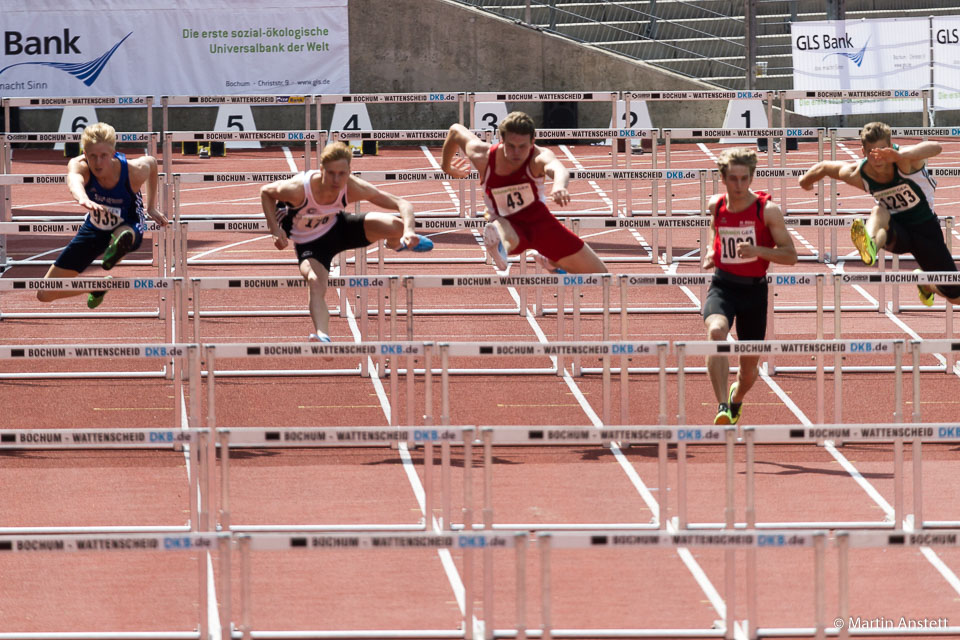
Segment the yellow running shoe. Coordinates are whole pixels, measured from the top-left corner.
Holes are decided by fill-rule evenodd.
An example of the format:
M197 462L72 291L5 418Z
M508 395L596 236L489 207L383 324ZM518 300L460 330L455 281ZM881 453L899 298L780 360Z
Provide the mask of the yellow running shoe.
M934 303L935 293L926 291L923 286L918 284L917 286L919 299L924 305L928 307L932 307ZM922 269L915 269L914 272L917 273L923 273Z
M730 386L728 397L728 409L731 420L729 424L735 425L738 423L742 413L742 402L738 403L733 403L733 398L738 388L739 383L736 381Z
M734 424L733 417L731 414L729 407L726 403L719 403L718 408L718 412L714 420L714 425L725 425Z
M858 218L852 223L851 230L851 238L855 246L858 250L861 258L864 263L869 266L875 264L877 256L877 248L875 242L867 232L863 218Z

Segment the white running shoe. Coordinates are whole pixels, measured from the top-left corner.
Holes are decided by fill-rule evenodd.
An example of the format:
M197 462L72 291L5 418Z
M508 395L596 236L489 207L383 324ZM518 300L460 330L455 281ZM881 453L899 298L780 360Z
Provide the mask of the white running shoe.
M508 268L507 253L498 229L495 225L489 223L485 226L484 233L484 244L487 252L490 256L497 268L502 271L506 271Z

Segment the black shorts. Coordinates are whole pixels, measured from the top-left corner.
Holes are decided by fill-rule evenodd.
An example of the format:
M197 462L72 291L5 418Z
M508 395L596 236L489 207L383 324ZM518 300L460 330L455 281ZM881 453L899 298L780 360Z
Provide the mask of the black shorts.
M341 211L337 215L337 220L331 229L321 237L303 244L294 243L299 264L308 258L317 259L329 273L334 256L343 251L351 249L369 246L372 242L366 238L364 227L364 219L367 213L357 214L345 213Z
M945 243L943 233L938 219L932 219L916 224L902 224L891 217L888 232L888 241L885 249L895 254L912 253L922 271L929 272L945 271L956 272L957 267ZM960 298L960 286L951 286L937 285L938 289L948 298Z
M97 228L87 219L71 241L55 261L55 266L81 273L98 257L106 250L112 240L113 232ZM120 226L128 226L133 230L135 237L131 252L136 250L140 247L143 237L143 224L131 224L125 221Z
M715 314L720 314L725 316L731 329L736 325L737 339L742 340L764 340L767 321L768 289L765 278L752 284L736 282L715 274L707 294L703 309L703 319Z

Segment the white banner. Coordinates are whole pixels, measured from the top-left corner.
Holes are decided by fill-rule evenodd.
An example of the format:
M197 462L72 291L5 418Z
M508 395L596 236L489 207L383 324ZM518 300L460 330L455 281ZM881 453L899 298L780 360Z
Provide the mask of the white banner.
M249 9L72 11L5 11L0 19L3 30L3 54L0 60L0 95L7 97L37 97L139 95L280 94L297 96L318 93L349 93L349 66L347 0L324 0L321 7L253 10Z
M945 16L943 17L934 17L932 22L933 34L933 51L934 67L933 71L934 93L934 103L937 109L960 109L960 16Z
M812 98L795 100L795 108L798 113L809 116L896 113L922 110L922 99L870 99L870 91L896 89L921 89L929 87L929 18L840 21L796 22L791 24L794 77L794 88L798 90L848 90L861 92L862 98L842 101Z

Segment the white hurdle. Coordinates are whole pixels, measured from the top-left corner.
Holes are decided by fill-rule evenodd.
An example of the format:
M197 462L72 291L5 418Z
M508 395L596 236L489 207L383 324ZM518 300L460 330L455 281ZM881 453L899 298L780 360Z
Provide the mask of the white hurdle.
M20 553L50 555L52 563L54 557L66 553L87 553L91 552L128 555L192 553L197 556L198 578L197 597L199 604L195 631L172 630L130 631L119 632L106 630L91 632L18 632L6 630L0 633L0 640L26 640L32 638L44 638L48 640L89 640L93 638L125 637L130 638L151 638L155 640L209 640L209 625L207 615L207 605L211 598L217 597L209 591L207 576L208 551L219 550L229 556L230 540L228 535L212 533L184 533L172 534L116 533L34 536L14 536L0 535L0 555L16 554ZM176 588L183 588L183 582L179 581Z
M748 355L767 356L775 354L784 354L797 356L821 356L830 354L834 355L834 423L842 423L842 403L836 400L842 397L842 359L846 356L892 356L894 360L894 384L893 391L895 402L893 422L903 421L902 375L905 340L822 340L784 340L717 342L711 341L682 341L674 343L678 365L678 424L686 423L686 403L685 380L687 356L727 356ZM823 359L818 357L816 396L817 415L816 424L824 424L825 408L823 374Z
M814 588L815 626L821 637L825 627L825 562L826 532L766 531L726 531L707 534L687 531L663 532L638 530L621 532L595 531L574 532L566 531L542 532L537 533L537 544L540 552L541 582L542 638L685 638L696 637L734 639L736 630L736 550L744 550L750 558L760 549L794 549L813 548L815 572ZM723 628L692 628L574 629L554 629L552 622L552 554L558 550L611 550L622 560L628 549L682 549L703 548L723 549L725 573L723 600L727 606ZM750 638L757 638L755 628L758 617L756 573L748 570L746 580L748 617L743 626L750 626Z
M413 531L448 530L452 529L450 445L463 446L465 450L464 479L464 506L471 511L473 502L470 478L473 457L469 454L475 437L475 429L471 427L447 427L443 428L421 427L349 426L345 427L284 427L280 428L236 427L216 429L221 453L221 487L217 523L221 529L239 533L293 531L338 532L347 531ZM368 523L346 524L240 524L233 522L230 486L231 479L230 450L241 448L314 448L381 447L396 448L401 445L411 448L421 445L424 449L424 516L415 523L372 524ZM434 453L432 448L435 443L441 445L442 451L440 474L441 484L439 500L434 489ZM441 518L434 517L434 506L439 502L443 509Z
M475 636L474 602L482 599L483 618L492 622L482 636L487 640L492 640L493 598L494 577L490 571L484 572L482 588L477 594L472 563L476 550L482 549L485 554L495 549L504 550L514 549L516 585L525 585L526 534L501 534L486 532L464 532L404 533L400 532L323 534L301 533L286 534L240 534L237 538L240 546L241 586L240 637L246 640L253 638L275 640L298 638L364 638L473 640ZM253 623L253 604L250 586L252 575L251 553L272 551L327 552L342 550L360 550L398 553L412 548L441 551L461 551L463 555L464 583L464 612L458 629L378 629L330 631L326 630L292 631L256 630ZM526 628L526 589L517 587L515 602L516 626L512 631L511 636L523 638ZM224 640L228 639L225 628Z

